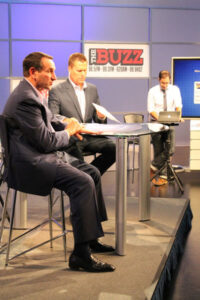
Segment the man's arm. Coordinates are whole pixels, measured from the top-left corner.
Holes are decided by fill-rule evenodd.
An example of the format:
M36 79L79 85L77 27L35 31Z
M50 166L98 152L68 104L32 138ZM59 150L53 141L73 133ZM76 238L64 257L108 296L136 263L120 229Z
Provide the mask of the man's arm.
M159 119L158 118L158 114L155 110L154 100L154 96L151 88L148 93L147 102L147 109L151 117L155 120Z
M38 149L39 151L47 153L49 152L56 151L67 146L69 142L69 136L65 129L60 131L54 131L49 123L48 127L45 120L44 122L44 116L46 115L46 111L44 107L40 105L32 99L26 99L18 105L16 112L14 117L19 127L27 141L34 147Z
M60 110L61 112L60 105L60 101L58 95L54 90L53 88L49 93L49 97L48 104L51 111L54 115L60 115Z

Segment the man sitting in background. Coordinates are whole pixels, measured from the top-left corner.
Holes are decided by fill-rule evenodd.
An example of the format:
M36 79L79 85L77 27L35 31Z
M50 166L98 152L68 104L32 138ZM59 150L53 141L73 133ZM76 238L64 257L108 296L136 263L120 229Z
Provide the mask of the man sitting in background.
M93 121L99 123L106 123L107 121L105 116L95 109L92 103L100 104L99 98L96 86L85 81L87 72L87 65L88 65L86 57L80 53L75 53L70 56L68 63L68 68L69 76L66 81L55 86L49 93L49 107L54 115L61 115L60 118L68 117L66 118L74 117L81 123L90 123ZM116 156L115 144L112 140L106 137L100 136L85 135L81 141L77 141L66 151L70 154L84 161L84 152L88 152L94 154L99 153L101 154L90 163L99 169L101 176L115 161L115 154Z
M149 90L147 102L148 110L152 121L157 121L160 111L181 111L182 107L182 101L180 91L178 87L170 84L171 77L169 72L165 70L159 71L159 84L153 87ZM151 169L155 172L162 168L166 161L168 157L173 155L175 147L175 135L174 128L170 127L169 131L165 132L157 133L152 135L152 140L154 151L154 158L152 162ZM159 181L154 180L153 182L158 185L162 185L168 182L167 172L167 168L164 168L161 173Z

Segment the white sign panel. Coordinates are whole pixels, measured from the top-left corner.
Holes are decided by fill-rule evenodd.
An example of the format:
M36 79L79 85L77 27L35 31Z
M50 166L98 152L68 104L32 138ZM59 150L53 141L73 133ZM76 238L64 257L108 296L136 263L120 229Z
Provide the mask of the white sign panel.
M200 104L200 82L195 81L194 84L194 103L196 104Z
M84 48L84 53L87 58L88 62L88 70L87 77L149 77L149 46L145 44L105 44L89 43L85 43Z

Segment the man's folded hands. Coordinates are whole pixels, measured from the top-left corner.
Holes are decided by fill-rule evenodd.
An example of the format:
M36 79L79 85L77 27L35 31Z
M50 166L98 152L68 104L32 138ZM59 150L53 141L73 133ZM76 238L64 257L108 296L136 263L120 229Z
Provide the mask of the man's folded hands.
M82 140L84 138L81 135L82 133L87 134L91 134L96 135L100 134L100 132L96 132L89 130L87 130L83 124L80 124L76 118L66 118L65 123L67 120L67 125L65 129L68 132L69 136L75 135L79 140Z

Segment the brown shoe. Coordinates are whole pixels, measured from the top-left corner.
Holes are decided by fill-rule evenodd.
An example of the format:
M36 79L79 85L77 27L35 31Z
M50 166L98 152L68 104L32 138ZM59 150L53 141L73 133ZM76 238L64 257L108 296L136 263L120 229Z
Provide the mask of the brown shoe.
M156 186L161 186L166 184L169 182L167 180L159 177L158 179L154 178L152 181L152 183Z

